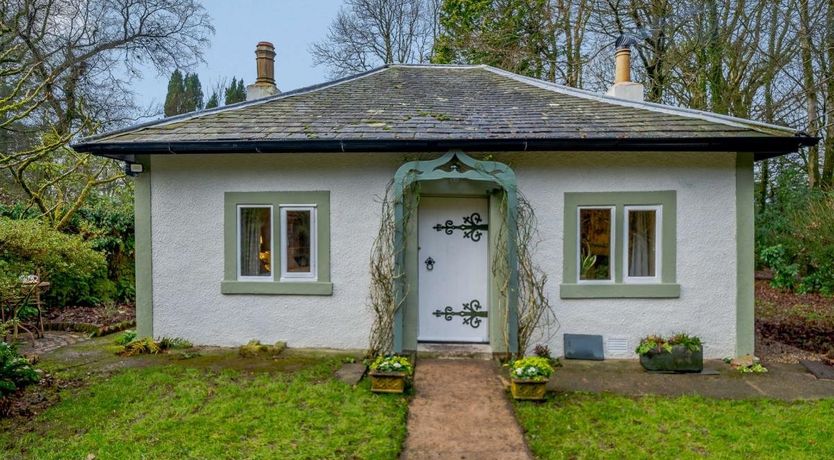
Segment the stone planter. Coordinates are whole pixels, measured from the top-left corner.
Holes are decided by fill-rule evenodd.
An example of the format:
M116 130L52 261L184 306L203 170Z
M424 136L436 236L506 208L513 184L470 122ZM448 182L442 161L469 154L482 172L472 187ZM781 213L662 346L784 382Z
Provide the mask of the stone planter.
M690 373L701 372L703 369L703 349L693 352L683 345L673 345L671 352L664 351L660 352L651 352L640 356L640 363L647 371L678 373Z
M511 392L514 399L519 400L544 400L546 392L547 380L542 381L538 380L520 379L511 379Z
M374 372L370 372L371 382L371 391L377 393L403 393L405 389L406 373L396 373Z

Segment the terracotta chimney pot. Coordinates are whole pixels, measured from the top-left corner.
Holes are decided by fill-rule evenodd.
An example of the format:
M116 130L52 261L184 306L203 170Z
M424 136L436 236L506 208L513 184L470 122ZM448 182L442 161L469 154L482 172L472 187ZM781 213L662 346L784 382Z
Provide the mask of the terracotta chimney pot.
M275 58L276 54L274 45L270 42L262 41L257 44L255 51L257 68L257 77L254 83L246 87L246 101L254 100L278 94L281 94L275 83L274 72Z
M630 70L631 66L631 54L630 47L637 43L632 36L622 35L616 40L615 65L615 77L614 84L608 90L607 95L622 99L640 102L644 101L644 88L642 84L631 82L631 74Z

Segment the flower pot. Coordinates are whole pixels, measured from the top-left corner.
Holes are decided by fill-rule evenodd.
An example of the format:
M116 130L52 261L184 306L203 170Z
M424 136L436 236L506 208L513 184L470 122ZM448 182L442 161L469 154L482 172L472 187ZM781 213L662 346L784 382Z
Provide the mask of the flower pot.
M703 350L691 351L685 346L681 345L673 345L671 352L665 350L660 352L652 351L644 355L640 355L640 363L647 371L681 373L688 373L701 372L703 369Z
M406 373L400 373L370 372L371 382L371 391L377 393L403 393L405 388Z
M547 380L511 379L511 392L514 399L519 400L544 400L546 392Z

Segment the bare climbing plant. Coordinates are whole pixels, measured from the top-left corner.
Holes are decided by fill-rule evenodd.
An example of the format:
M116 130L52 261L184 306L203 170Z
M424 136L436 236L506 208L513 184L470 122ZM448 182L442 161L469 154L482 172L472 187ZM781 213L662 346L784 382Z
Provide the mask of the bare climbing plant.
M373 321L370 334L367 356L371 357L390 352L393 348L393 335L395 316L397 311L407 297L407 291L398 296L397 290L399 286L408 289L404 270L398 269L396 262L399 251L405 251L404 246L398 249L395 243L396 233L395 212L398 200L402 200L403 218L403 241L407 241L407 233L410 228L409 222L416 208L419 195L414 188L403 196L395 197L393 191L394 185L393 179L387 186L384 196L379 200L381 205L380 227L372 246L370 261L371 284L368 304L373 315Z
M540 238L538 231L538 222L532 206L522 193L517 192L515 252L516 252L518 276L517 297L517 357L521 357L536 342L548 342L558 331L560 325L549 299L547 288L548 276L535 261L534 257ZM500 298L499 307L504 318L508 317L508 302L510 287L510 259L506 225L498 226L497 242L491 265L493 279L500 280L499 289ZM503 214L507 212L506 193L502 193L501 207ZM505 344L509 345L508 329L504 327L504 336Z

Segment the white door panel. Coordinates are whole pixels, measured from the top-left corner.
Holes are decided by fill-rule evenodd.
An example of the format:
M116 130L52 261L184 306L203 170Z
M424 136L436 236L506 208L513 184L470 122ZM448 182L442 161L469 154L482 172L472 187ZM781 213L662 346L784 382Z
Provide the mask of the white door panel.
M488 244L488 202L486 198L465 198L421 197L418 220L419 270L419 341L474 342L488 342L488 271L489 267Z

